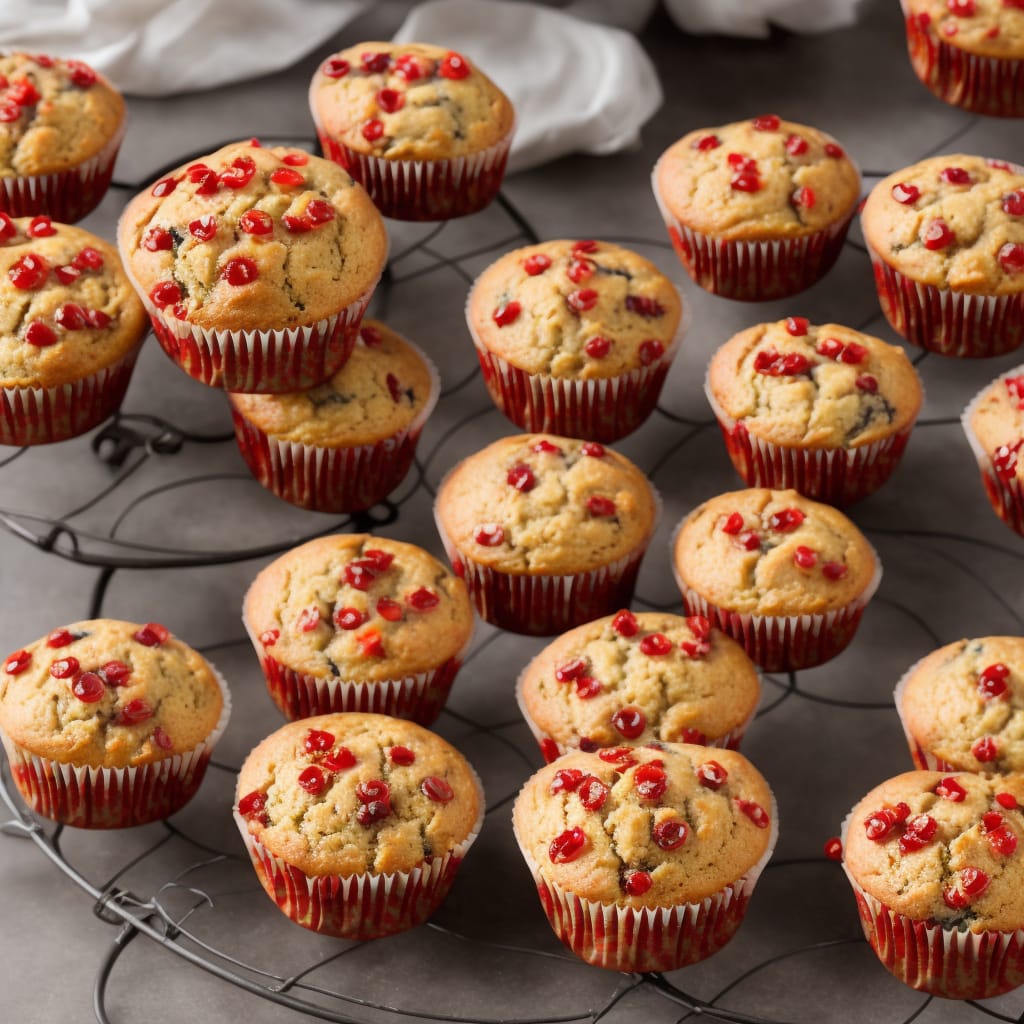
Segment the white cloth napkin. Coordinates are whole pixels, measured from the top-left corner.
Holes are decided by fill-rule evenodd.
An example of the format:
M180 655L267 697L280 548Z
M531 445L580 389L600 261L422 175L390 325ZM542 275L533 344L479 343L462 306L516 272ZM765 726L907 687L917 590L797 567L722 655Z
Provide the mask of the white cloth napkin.
M212 87L285 68L315 48L370 5L367 0L141 0L1 0L0 5L0 49L18 49L83 59L107 75L120 90L137 95L165 95Z
M627 32L590 22L533 3L498 0L433 0L415 7L394 37L399 41L429 42L463 52L482 68L511 99L516 110L517 125L508 169L520 171L574 151L606 155L636 142L641 126L661 106L662 92L655 69L635 38Z

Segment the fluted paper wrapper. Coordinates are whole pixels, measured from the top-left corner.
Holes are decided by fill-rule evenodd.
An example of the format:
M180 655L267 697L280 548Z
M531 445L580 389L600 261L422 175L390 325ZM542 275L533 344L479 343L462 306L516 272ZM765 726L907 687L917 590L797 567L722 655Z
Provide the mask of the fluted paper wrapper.
M223 697L222 712L214 729L207 738L191 750L138 766L119 768L94 768L62 763L32 754L1 731L0 735L7 754L16 786L26 803L37 813L65 825L95 829L120 828L144 824L168 817L186 805L199 788L214 748L226 726L231 712L230 694L221 674L211 665Z
M542 906L556 935L570 951L589 964L621 972L670 971L702 961L722 949L735 934L744 918L755 886L774 849L778 834L778 810L773 796L771 807L771 830L767 849L758 862L734 882L698 903L686 903L666 907L638 908L622 907L582 898L545 877L541 868L534 862L517 832L516 838L536 885Z
M923 659L918 659L901 677L894 690L894 698L895 706L909 749L914 765L917 769L950 772L968 770L959 768L931 753L925 749L911 732L904 717L903 708L903 700L908 680Z

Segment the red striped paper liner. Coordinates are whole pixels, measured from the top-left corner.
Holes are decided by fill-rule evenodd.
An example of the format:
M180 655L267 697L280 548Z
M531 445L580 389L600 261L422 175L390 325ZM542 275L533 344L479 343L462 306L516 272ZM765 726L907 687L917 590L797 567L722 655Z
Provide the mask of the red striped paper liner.
M781 445L751 433L742 422L732 418L715 399L709 381L705 377L705 394L719 425L727 451L735 469L748 486L796 490L807 497L839 506L849 505L872 494L886 482L900 463L917 416L905 428L877 441L851 448L804 448Z
M311 107L319 140L325 156L347 170L352 177L364 187L383 216L404 221L439 221L472 214L484 208L497 196L503 180L515 125L501 140L478 152L448 159L422 160L389 159L357 151L329 135L317 117L312 92L318 81L315 77L311 89Z
M974 113L997 117L1024 117L1024 60L1012 57L998 57L973 54L951 43L939 35L930 19L926 22L909 11L907 3L903 0L908 51L912 66L918 78L933 94L946 103Z
M163 758L144 765L115 768L96 768L60 762L36 755L0 732L16 786L29 807L40 815L69 826L92 829L120 828L144 824L165 818L183 808L198 791L214 748L226 726L231 713L231 699L223 676L210 664L223 696L222 712L211 734L191 750Z
M529 713L523 698L523 688L525 677L530 666L528 664L518 675L515 690L515 696L519 709L535 740L546 763L548 763L570 751L580 749L579 741L580 737L574 736L570 742L560 741L542 729ZM710 747L738 750L744 734L756 711L756 707L745 720L721 736L706 738L702 745ZM655 732L649 739L654 740L662 739L657 734L657 722L651 722ZM685 742L680 737L672 742ZM645 742L642 738L631 742Z
M141 346L141 342L113 363L83 378L51 388L10 385L0 387L0 444L21 446L57 442L85 433L115 413L124 399Z
M911 988L946 998L979 1000L998 996L1024 983L1024 930L973 932L910 918L895 911L862 888L853 877L844 859L843 867L856 899L862 928L869 944L885 968L898 979ZM842 826L841 838L844 849L850 820L848 815Z
M73 167L49 174L0 177L0 211L14 217L45 215L63 223L74 223L82 219L100 203L109 187L117 157L126 129L126 117L121 122L114 134L98 153Z
M1024 374L1024 363L1001 375L996 381L982 389L971 401L962 413L961 421L964 432L976 459L987 498L998 517L1019 535L1024 536L1024 485L1019 475L1005 481L997 472L992 459L992 453L985 451L970 425L975 411L982 398L995 384L1007 377Z
M455 574L464 580L479 615L487 622L511 632L540 636L557 634L630 605L641 563L660 516L661 500L657 491L651 487L657 509L650 532L634 550L616 560L592 570L567 574L526 574L505 572L476 562L456 545L444 529L435 505L434 516L439 535ZM438 494L444 486L443 479Z
M1024 344L1024 291L1000 296L974 295L922 284L904 275L883 260L868 243L867 247L872 261L876 288L883 313L892 327L908 342L941 355L966 358L986 358L1005 354Z
M734 935L745 917L754 888L775 847L778 834L778 810L773 796L771 807L771 830L767 850L758 862L733 883L697 903L686 903L663 907L622 907L583 898L545 877L543 871L533 860L517 832L516 838L536 885L542 906L555 934L569 950L589 964L621 972L670 971L702 961L722 949Z
M424 425L435 407L440 393L440 378L433 363L412 342L405 342L418 353L430 373L431 389L427 402L405 428L372 444L327 447L282 440L268 434L247 418L233 404L231 410L237 444L250 471L263 487L292 504L308 510L333 513L355 512L369 508L381 501L399 485L409 472Z
M462 861L475 840L482 825L484 812L483 788L476 779L480 800L480 814L469 835L446 854L430 858L409 872L309 875L272 852L249 831L246 820L235 810L234 817L259 880L267 894L288 918L311 931L351 940L364 941L405 931L425 922L441 904L450 890Z
M659 160L652 177L654 194L677 256L694 282L709 292L726 298L748 301L763 301L791 296L811 287L832 267L841 252L854 212L821 230L801 237L761 241L727 240L696 231L682 223L670 210L661 197L657 185Z

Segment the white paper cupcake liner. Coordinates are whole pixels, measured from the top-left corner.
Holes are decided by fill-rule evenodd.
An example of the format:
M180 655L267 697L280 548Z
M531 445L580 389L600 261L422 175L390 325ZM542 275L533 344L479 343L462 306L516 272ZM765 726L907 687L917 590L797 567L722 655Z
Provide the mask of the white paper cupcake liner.
M225 680L212 664L208 663L220 688L223 699L222 712L213 730L206 739L190 750L143 765L120 768L97 768L63 763L33 754L0 731L0 736L7 754L16 786L29 807L39 814L66 825L95 829L118 828L144 824L167 817L181 809L194 795L201 783L214 748L227 725L231 710L231 699Z
M739 475L749 486L796 490L808 497L835 505L846 506L871 495L888 480L900 462L917 417L904 428L885 438L853 448L803 448L780 445L753 434L725 411L717 401L706 375L704 388L706 397L718 422L729 457Z
M448 894L462 861L478 835L484 820L484 789L473 773L479 793L480 814L467 837L446 854L431 858L409 872L370 874L311 876L273 853L249 832L245 818L235 810L233 815L257 875L264 889L281 911L294 922L313 931L341 938L360 941L383 937L413 928L427 920Z
M919 659L901 676L894 690L894 697L895 707L915 767L922 770L930 770L948 772L965 770L946 761L925 749L912 734L905 719L903 709L903 699L906 689L907 682L923 659Z
M555 934L569 950L589 964L612 970L627 972L671 971L706 959L728 943L743 921L756 883L772 855L778 836L778 809L773 796L771 806L771 826L767 849L758 862L734 882L698 903L687 903L664 907L629 908L582 898L547 878L528 852L517 832L516 840L536 884L542 905Z
M111 138L98 153L72 168L49 174L0 177L0 210L13 217L44 215L63 223L74 223L82 219L98 205L108 190L117 156L126 131L127 119L123 117L120 125Z
M118 410L126 393L141 346L141 342L112 364L78 380L50 388L22 386L0 386L0 444L21 446L58 442L84 433L101 423Z

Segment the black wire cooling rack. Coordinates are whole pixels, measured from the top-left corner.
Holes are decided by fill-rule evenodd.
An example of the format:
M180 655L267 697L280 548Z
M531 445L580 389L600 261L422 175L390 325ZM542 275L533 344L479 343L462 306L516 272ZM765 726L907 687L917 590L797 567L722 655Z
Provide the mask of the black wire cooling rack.
M800 1024L811 1021L1024 1021L1024 994L981 1003L947 1003L905 989L882 969L861 936L853 899L840 870L822 851L849 807L879 779L910 767L890 695L900 673L927 650L963 635L1023 633L1019 580L1024 547L988 510L959 429L958 413L974 391L1013 362L968 367L918 352L914 357L930 396L904 464L887 487L851 512L880 552L886 575L852 648L832 664L803 673L766 677L761 707L743 748L774 785L780 806L781 838L737 938L712 960L670 975L619 975L581 964L553 939L510 833L510 801L541 758L511 699L514 675L544 643L481 626L438 729L466 753L484 779L488 802L485 826L448 900L430 923L410 933L361 945L317 936L289 924L261 893L230 817L235 772L249 747L279 724L234 611L210 599L216 639L201 648L221 666L232 689L236 714L195 801L171 820L116 834L65 829L31 815L15 794L6 763L0 769L4 842L28 841L77 887L111 930L105 950L97 950L93 1010L100 1024L113 1020L111 1004L130 1003L131 971L118 969L144 939L179 958L174 978L186 987L192 967L274 1005L311 1018L365 1024L417 1020L487 1024L706 1019L744 1024ZM96 570L83 617L100 617L139 600L138 579L158 577L165 609L198 595L196 580L227 572L226 590L240 601L245 584L268 558L322 532L382 531L440 552L429 509L437 483L457 458L512 430L488 400L461 319L463 298L476 273L497 256L538 236L530 222L504 193L488 211L444 226L392 226L392 255L370 311L418 341L440 365L444 387L410 475L386 502L358 516L336 518L293 509L259 489L236 452L223 397L189 381L150 350L122 411L89 437L50 448L10 450L0 457L5 496L27 494L26 480L68 479L68 488L19 505L0 496L0 523L9 534L63 560ZM664 558L673 524L701 499L738 487L699 388L708 355L730 332L755 321L828 307L827 317L894 339L878 310L862 245L853 233L833 274L838 286L827 296L750 309L687 289L695 323L651 421L617 446L644 468L663 495L666 513L641 575L636 606L672 610L680 607ZM600 236L636 248L682 281L667 241L653 230L647 238L624 232ZM933 149L943 152L974 125L973 118ZM955 501L935 481L958 480ZM147 607L141 618L166 618L167 610ZM140 186L117 183L125 197Z

